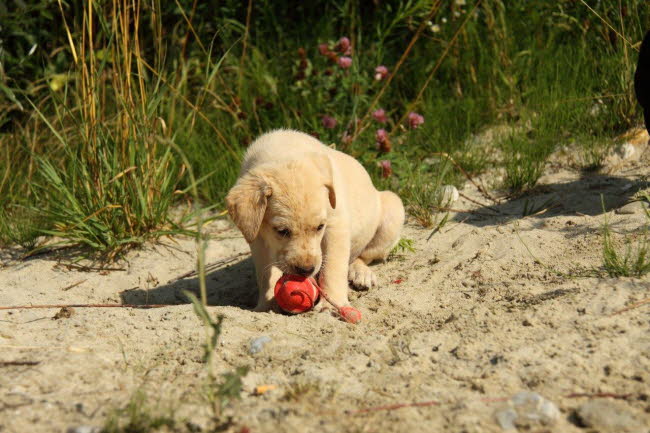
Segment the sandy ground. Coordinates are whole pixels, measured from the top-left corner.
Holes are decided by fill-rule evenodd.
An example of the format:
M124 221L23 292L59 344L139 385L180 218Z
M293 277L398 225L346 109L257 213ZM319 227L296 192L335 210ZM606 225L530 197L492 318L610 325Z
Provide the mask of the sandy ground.
M613 157L606 174L583 175L560 164L550 164L538 190L524 198L512 200L484 209L462 198L453 207L476 211L452 213L449 223L428 239L432 231L409 222L403 236L414 240L415 250L374 267L381 284L376 290L351 293L352 303L364 313L361 324L349 325L325 313L294 316L249 311L257 295L246 241L224 220L208 226L214 238L207 249L207 263L221 262L208 273L210 312L226 316L214 363L222 374L240 365L250 366L241 400L231 403L222 414L222 430L237 432L392 432L414 431L501 432L494 414L518 391L535 391L555 404L562 412L554 425L544 426L533 422L519 431L650 431L650 303L611 315L650 296L649 279L597 277L593 271L602 270L602 224L607 217L617 239L637 233L646 221L639 203L621 209L637 190L646 188L645 178L650 172L645 144L636 144L634 155L623 161ZM103 308L74 308L71 316L53 319L59 308L0 310L0 432L63 432L74 426L102 426L113 409L123 407L138 390L144 391L152 414L175 414L180 432L216 427L205 394L206 369L201 360L204 331L182 291L198 289L196 277L176 278L193 269L196 251L191 240L177 239L129 253L127 260L100 271L69 266L70 258L61 252L20 261L4 250L0 272L0 306L92 303L175 304L159 309ZM605 420L581 420L576 410L588 403L604 404ZM553 206L545 213L521 218L525 201ZM365 408L435 400L435 405L355 412ZM265 335L271 339L258 354L249 353L250 340ZM258 385L276 385L275 389L259 396L252 393ZM462 193L486 202L470 184ZM609 211L603 215L600 194Z

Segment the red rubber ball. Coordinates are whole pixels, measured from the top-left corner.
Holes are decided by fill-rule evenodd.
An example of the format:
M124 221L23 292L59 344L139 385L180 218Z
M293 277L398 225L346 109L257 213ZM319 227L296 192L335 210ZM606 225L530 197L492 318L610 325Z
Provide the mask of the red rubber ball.
M311 310L319 299L319 292L310 281L307 277L289 274L284 274L277 282L274 289L275 300L281 309L289 313L296 314Z

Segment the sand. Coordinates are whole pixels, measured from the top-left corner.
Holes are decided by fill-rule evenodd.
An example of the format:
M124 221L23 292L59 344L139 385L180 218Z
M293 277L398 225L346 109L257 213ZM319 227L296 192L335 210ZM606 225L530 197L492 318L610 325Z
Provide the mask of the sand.
M602 226L607 218L617 240L638 234L647 220L639 203L624 206L637 191L646 188L645 178L650 172L645 144L636 143L634 156L612 157L604 174L583 174L560 163L550 163L538 189L525 197L483 207L461 198L453 208L473 211L452 213L448 224L434 234L409 220L403 236L414 241L415 252L406 252L374 267L381 286L368 292L351 292L351 301L364 315L361 323L351 326L324 312L294 316L251 312L257 295L247 243L226 219L211 224L207 263L217 263L208 274L210 313L224 315L223 332L213 361L216 371L223 374L241 365L250 367L240 399L227 405L218 423L205 396L206 368L202 361L205 332L182 290L197 290L196 276L176 279L195 267L195 247L192 239L167 239L128 254L126 259L100 271L71 266L71 253L63 251L19 261L15 251L3 251L0 272L0 306L103 303L174 304L156 309L108 308L75 308L53 320L60 308L0 310L0 432L62 432L74 426L102 426L115 408L123 408L138 391L145 393L150 413L175 416L179 432L217 427L234 432L402 432L406 431L501 432L494 413L517 391L536 391L560 408L560 418L551 426L532 424L530 431L586 432L575 411L593 400L614 404L635 422L630 431L649 431L650 409L650 304L633 305L650 297L649 278L607 278L602 270ZM257 354L249 353L250 340L266 335L271 340ZM521 217L525 202L551 208L537 215ZM487 205L488 201L469 184L460 192ZM378 406L431 401L425 406L378 410ZM262 384L276 388L257 396L253 390ZM608 211L602 212L601 193Z

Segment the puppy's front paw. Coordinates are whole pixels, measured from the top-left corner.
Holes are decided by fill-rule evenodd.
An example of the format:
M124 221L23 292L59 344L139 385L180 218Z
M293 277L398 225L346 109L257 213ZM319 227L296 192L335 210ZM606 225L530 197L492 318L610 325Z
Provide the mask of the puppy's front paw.
M319 313L330 312L328 313L333 313L337 310L330 303L321 296L317 303L316 304L313 309L314 312Z
M272 307L272 303L265 299L259 300L256 306L253 310L255 312L266 312L271 311Z
M368 290L377 285L377 280L374 274L367 265L360 260L356 260L350 265L349 269L348 278L351 282L355 289L360 290Z
M325 313L330 315L334 317L341 317L341 307L345 308L349 308L350 306L349 302L345 300L341 300L340 302L332 301L335 302L336 306L331 303L322 297L314 307L313 311L317 313Z

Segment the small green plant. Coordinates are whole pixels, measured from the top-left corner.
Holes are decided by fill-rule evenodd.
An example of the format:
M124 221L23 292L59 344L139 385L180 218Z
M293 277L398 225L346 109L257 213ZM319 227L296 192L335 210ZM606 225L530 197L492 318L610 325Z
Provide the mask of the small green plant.
M425 227L431 227L433 224L434 215L433 217L434 208L438 203L437 192L430 185L412 184L413 185L408 185L403 189L408 191L407 195L403 197L409 214L415 218L419 224Z
M526 198L523 206L522 213L523 218L540 214L545 212L557 206L557 204L552 197L538 204L533 200L529 200L529 198Z
M602 228L603 242L603 267L610 277L641 277L650 272L650 240L648 237L648 222L650 219L650 213L646 210L645 212L646 222L639 237L634 246L632 237L625 236L623 250L617 245L613 238L606 212L604 198L601 194L601 204L605 217ZM637 195L642 201L648 198L647 193L643 192Z
M102 430L103 433L151 433L160 431L164 428L168 431L175 431L178 424L175 418L173 410L166 411L164 415L162 410L153 408L147 403L147 396L142 389L136 391L124 408L113 410L108 416L105 424Z
M212 361L220 334L223 320L223 316L218 316L216 320L212 319L204 304L192 293L186 291L185 294L191 300L196 314L203 323L206 330L206 341L203 346L204 352L203 359L205 363L208 374L208 381L204 385L206 398L211 405L216 419L219 423L223 409L228 403L241 398L242 382L242 378L245 377L249 370L248 366L242 366L238 367L233 371L221 375L221 380L215 375Z
M302 399L307 398L311 398L321 393L321 388L319 383L315 382L296 382L291 384L287 387L285 392L281 399L281 400L285 401L296 402Z
M593 172L601 170L604 167L605 161L613 145L614 141L610 139L608 140L603 140L588 142L580 147L581 155L581 169L586 172Z
M404 238L400 238L400 239L393 249L390 252L389 256L394 256L402 254L408 252L412 253L416 251L414 246L414 242L412 239Z
M550 152L541 143L535 142L523 134L513 134L506 138L503 144L503 148L505 156L505 160L504 164L506 173L506 177L504 183L507 188L516 193L529 189L534 187L543 172L547 156Z
M127 153L132 165L125 170L116 143L100 141L95 156L91 159L78 149L70 149L69 144L65 143L69 164L64 170L43 159L39 160L43 181L34 187L38 201L49 201L49 205L40 212L47 224L47 228L42 229L40 233L64 239L58 243L88 246L91 251L105 253L106 258L111 259L129 247L142 244L146 240L181 231L170 219L168 213L173 201L173 194L179 178L179 171L169 149L156 158L151 155L144 144L136 139L128 148Z
M427 242L429 240L444 227L447 223L448 222L450 213L446 212L442 217L439 217L439 214L436 215L434 224L434 228L427 238Z
M248 375L249 367L245 366L239 366L233 371L222 374L222 381L217 383L216 386L209 387L208 394L208 398L215 408L215 413L220 414L224 407L233 401L241 399L242 384L242 378Z
M188 291L183 292L190 300L193 306L195 314L196 314L206 328L206 341L203 346L204 351L203 360L206 364L210 365L212 360L219 337L221 333L221 328L224 317L220 314L217 318L216 321L211 317L204 304L192 293Z
M605 270L610 277L641 277L650 272L650 242L648 238L648 226L644 227L639 239L635 241L626 235L623 248L619 247L613 239L611 230L607 222L605 222L602 229L603 239L603 266Z
M28 208L17 204L10 206L4 207L0 203L0 246L18 245L29 252L34 250L38 244L39 238L42 234L41 229L43 225L42 217Z
M446 197L442 190L443 182L447 177L450 165L445 158L442 160L437 160L435 165L425 169L418 167L408 167L406 170L406 177L401 180L401 184L398 192L404 203L408 213L416 219L421 226L428 228L433 227L438 218L436 214L440 211L446 212L450 197Z

